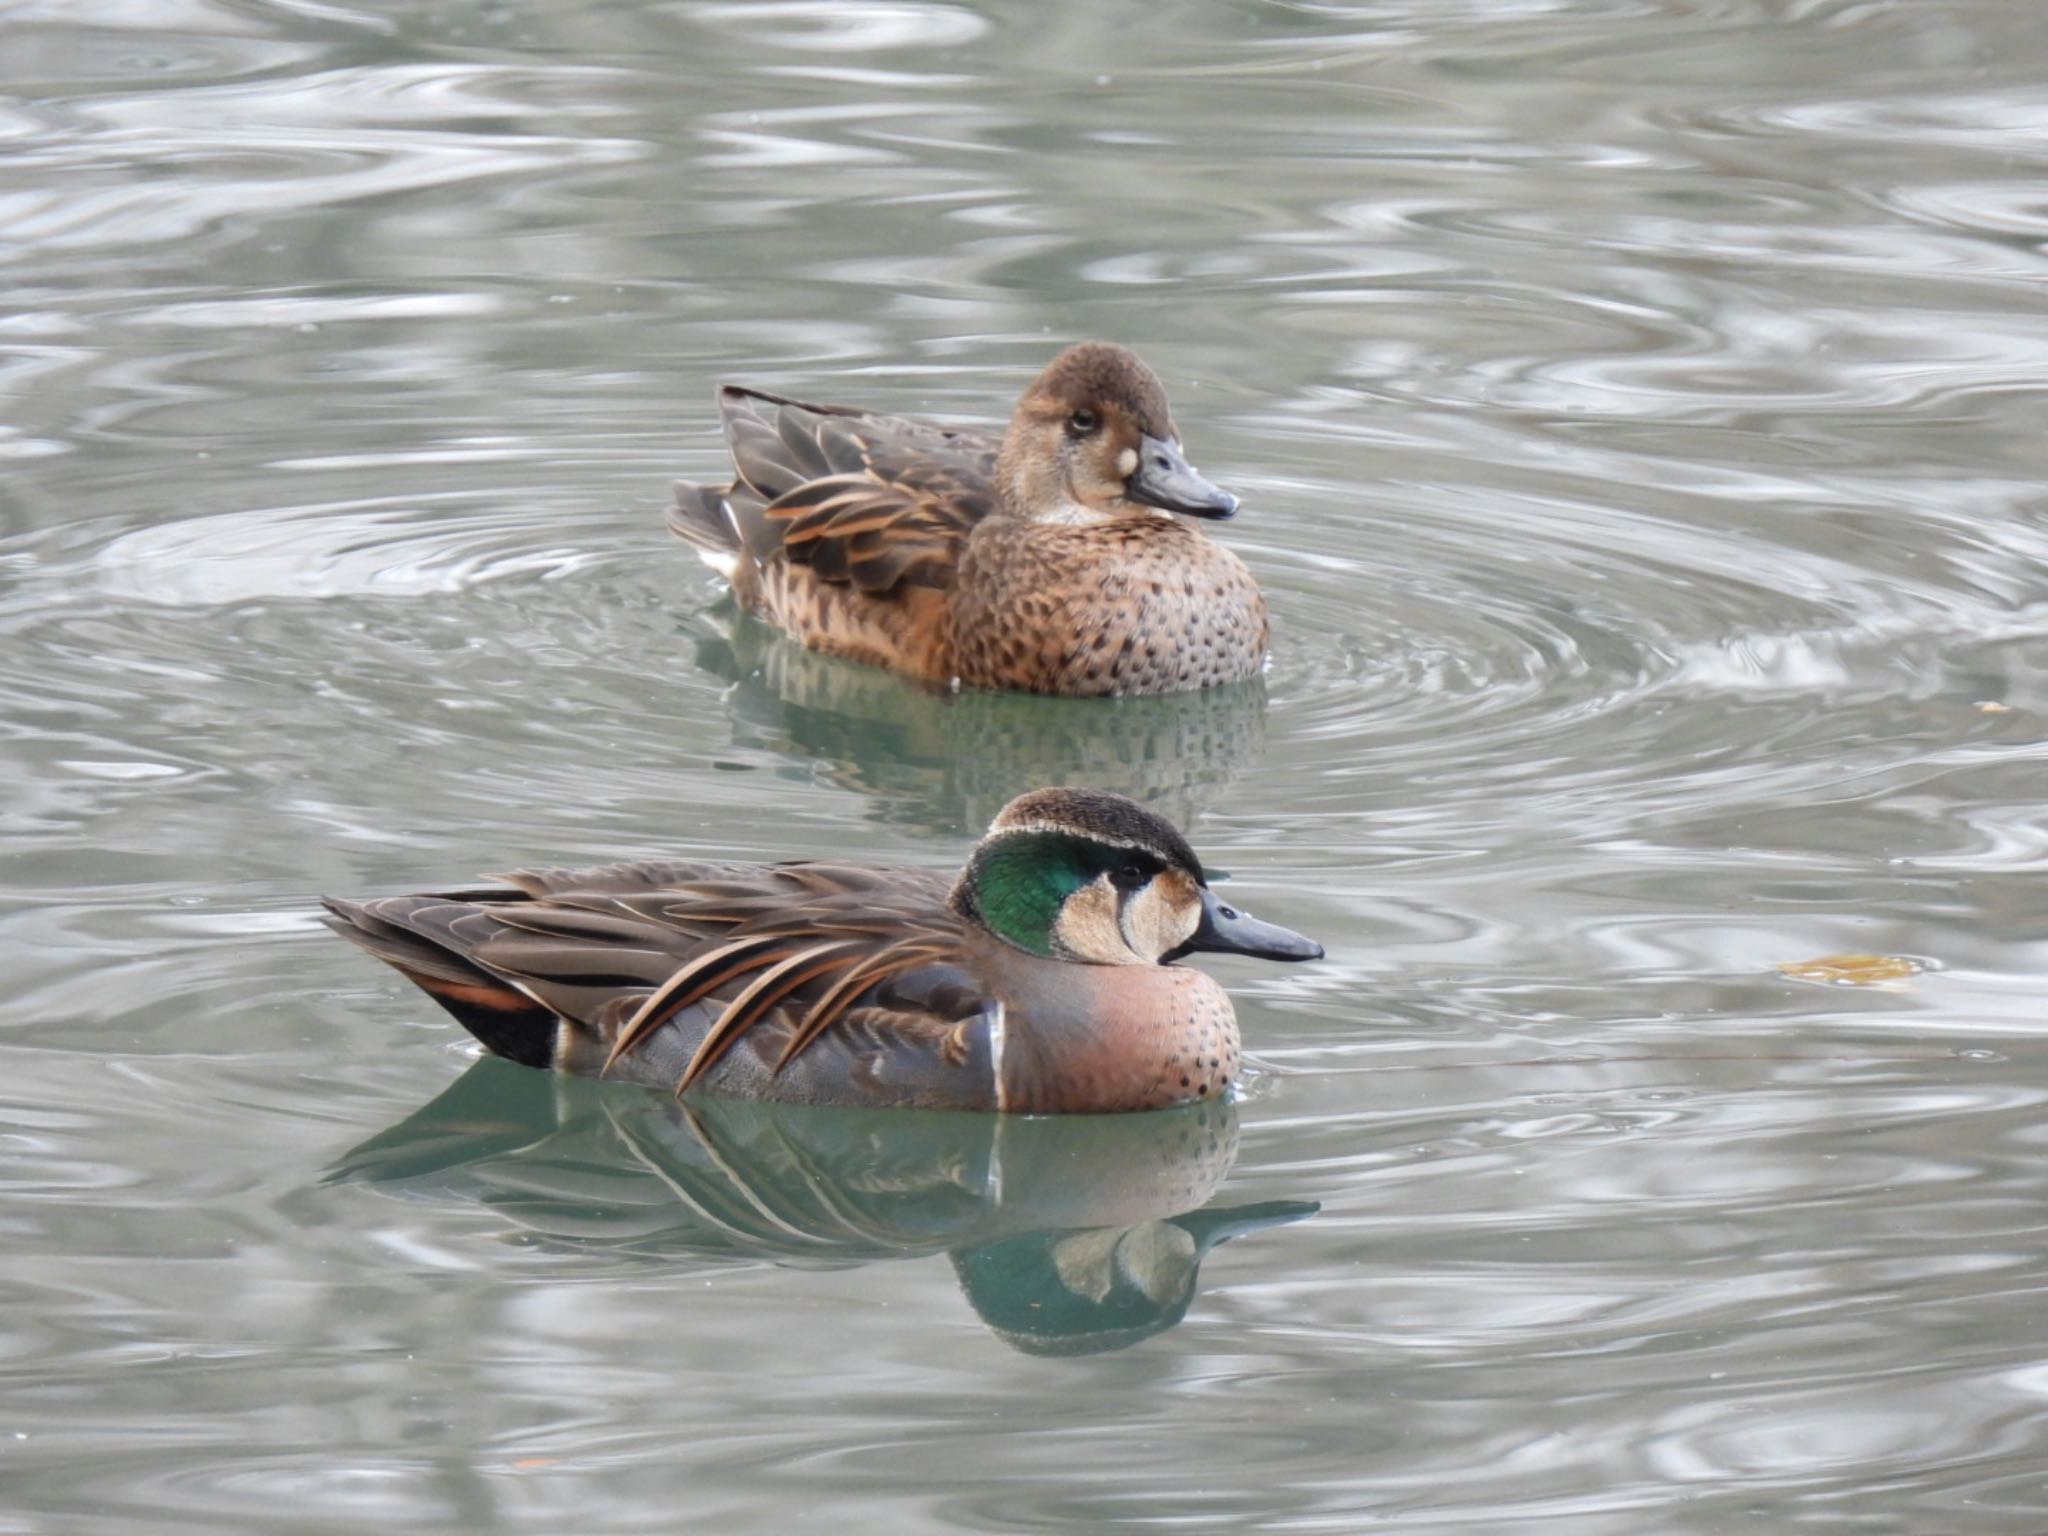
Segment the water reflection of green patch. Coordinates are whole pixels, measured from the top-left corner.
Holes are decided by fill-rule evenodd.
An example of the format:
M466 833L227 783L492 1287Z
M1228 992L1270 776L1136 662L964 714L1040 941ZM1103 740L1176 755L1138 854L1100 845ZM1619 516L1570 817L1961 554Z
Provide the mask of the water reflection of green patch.
M1000 1337L1029 1353L1070 1354L1121 1348L1178 1323L1196 1294L1201 1259L1222 1240L1314 1214L1306 1201L1207 1208L1236 1157L1236 1108L1208 1103L1154 1114L1047 1118L807 1108L711 1099L678 1102L640 1090L555 1076L486 1057L423 1109L346 1153L328 1177L488 1204L537 1239L573 1248L677 1257L744 1257L819 1269L948 1253L969 1303Z

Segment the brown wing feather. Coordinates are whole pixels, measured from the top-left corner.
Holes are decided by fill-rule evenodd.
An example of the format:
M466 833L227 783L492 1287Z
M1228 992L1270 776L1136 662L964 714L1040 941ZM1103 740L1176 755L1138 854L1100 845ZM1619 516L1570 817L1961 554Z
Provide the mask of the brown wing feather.
M707 1031L679 1078L674 1092L681 1096L704 1072L714 1065L747 1030L771 1014L782 1001L839 968L850 945L846 940L800 949L765 970L729 1004Z
M967 533L993 509L992 481L997 443L985 435L842 407L815 405L727 385L720 399L737 476L725 499L745 545L757 562L781 555L829 582L847 584L872 596L907 586L947 587Z
M712 996L761 967L779 962L785 941L782 936L771 934L738 939L697 955L654 990L639 1009L619 1031L605 1063L605 1073L636 1044L689 1007Z
M350 935L418 980L503 987L506 1004L539 1005L580 1028L604 1056L602 1071L645 1049L669 1026L704 1032L680 1037L689 1058L676 1079L679 1093L714 1067L735 1044L766 1024L766 1070L778 1072L858 1007L883 1018L915 1019L926 1032L972 1014L982 1003L966 968L965 931L945 902L946 880L936 873L817 863L759 867L645 861L590 870L527 870L505 877L510 887L375 903L377 929ZM537 1039L520 1059L552 1060ZM677 1059L671 1043L660 1059Z
M886 982L923 966L945 964L947 957L939 946L910 941L846 969L839 979L805 1013L774 1066L778 1073L842 1018L859 997Z

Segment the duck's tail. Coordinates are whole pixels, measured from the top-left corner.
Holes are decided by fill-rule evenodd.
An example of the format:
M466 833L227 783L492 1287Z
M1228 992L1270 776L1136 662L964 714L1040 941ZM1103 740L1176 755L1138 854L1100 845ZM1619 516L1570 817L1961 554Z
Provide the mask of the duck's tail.
M530 1066L553 1066L561 1033L559 1015L500 977L482 969L464 954L455 924L483 903L519 898L518 892L496 890L388 898L359 902L323 897L327 925L412 980L493 1053Z
M681 480L675 485L675 500L667 518L669 529L696 550L699 556L723 578L737 586L742 568L748 557L743 536L729 499L735 487L710 486Z

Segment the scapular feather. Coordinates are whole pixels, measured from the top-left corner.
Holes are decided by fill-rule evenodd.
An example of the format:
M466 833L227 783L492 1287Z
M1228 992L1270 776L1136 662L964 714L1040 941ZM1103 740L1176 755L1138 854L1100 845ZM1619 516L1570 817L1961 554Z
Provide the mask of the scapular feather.
M722 985L772 959L788 942L782 935L755 935L725 944L692 961L651 994L636 1014L621 1028L600 1074L608 1073L617 1060L641 1040L678 1013L709 996Z
M710 1069L743 1034L773 1010L787 996L845 962L846 952L856 947L853 941L835 941L801 950L767 969L733 1000L711 1026L678 1079L675 1092L680 1097L703 1072Z

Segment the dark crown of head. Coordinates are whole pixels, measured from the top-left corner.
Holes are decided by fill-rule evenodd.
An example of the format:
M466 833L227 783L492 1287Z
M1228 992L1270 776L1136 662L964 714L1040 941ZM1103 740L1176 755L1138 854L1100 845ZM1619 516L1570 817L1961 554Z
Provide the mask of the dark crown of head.
M1070 833L1114 845L1135 847L1151 853L1167 864L1181 868L1201 880L1201 862L1184 837L1169 821L1126 797L1105 791L1077 788L1038 790L1017 798L1004 808L990 832L993 836L1018 825L1053 826Z
M1089 342L1070 347L1050 364L1040 379L1040 389L1074 405L1119 406L1133 418L1144 432L1165 439L1175 436L1163 385L1147 365L1129 350L1112 343Z

